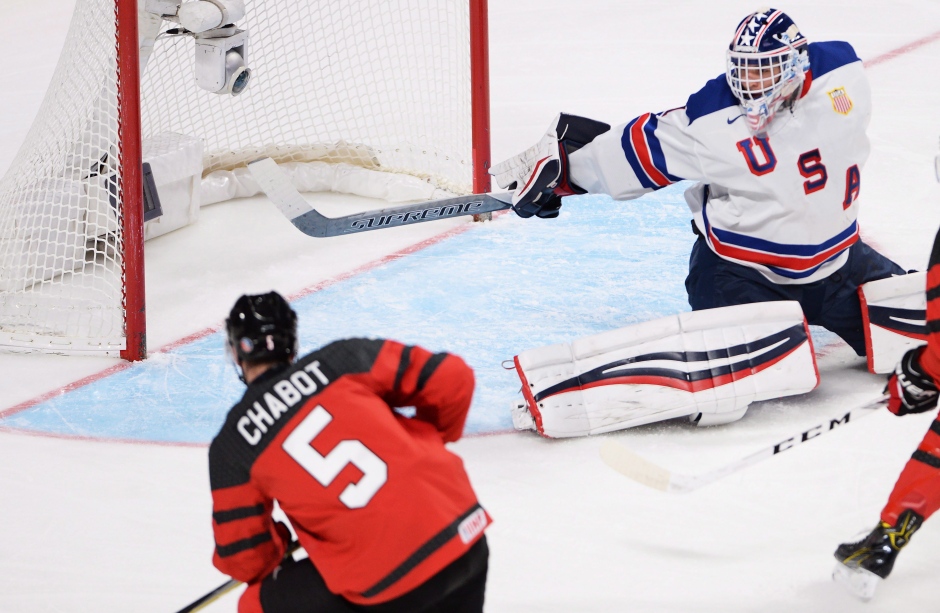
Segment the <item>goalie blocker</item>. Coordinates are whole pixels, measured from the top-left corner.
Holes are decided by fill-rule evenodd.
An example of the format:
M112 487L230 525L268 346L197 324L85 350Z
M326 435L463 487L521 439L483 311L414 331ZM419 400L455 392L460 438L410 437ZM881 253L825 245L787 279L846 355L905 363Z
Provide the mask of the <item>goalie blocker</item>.
M513 358L526 401L515 406L513 420L517 429L536 429L543 437L558 438L603 433L684 416L701 426L728 423L742 418L751 402L805 393L817 387L819 376L806 320L797 301L779 301L718 308L679 314L579 339L569 344L557 344L523 352Z

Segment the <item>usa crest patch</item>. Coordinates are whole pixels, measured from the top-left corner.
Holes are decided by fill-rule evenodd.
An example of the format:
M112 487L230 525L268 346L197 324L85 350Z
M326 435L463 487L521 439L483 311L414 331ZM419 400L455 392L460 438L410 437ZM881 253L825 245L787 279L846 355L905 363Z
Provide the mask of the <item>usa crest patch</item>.
M852 110L853 106L852 101L847 94L844 88L840 87L827 92L830 98L835 112L846 115Z

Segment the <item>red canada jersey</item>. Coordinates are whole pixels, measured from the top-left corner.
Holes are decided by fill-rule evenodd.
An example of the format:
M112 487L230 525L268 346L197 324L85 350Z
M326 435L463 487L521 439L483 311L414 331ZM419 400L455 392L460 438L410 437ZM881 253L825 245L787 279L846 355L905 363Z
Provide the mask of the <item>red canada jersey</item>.
M445 443L457 440L462 433L474 387L473 371L458 357L384 340L349 339L337 341L300 359L291 366L271 369L251 384L211 444L209 454L216 548L212 562L223 572L246 583L260 580L276 567L287 548L270 516L274 499L289 518L299 540L331 591L361 605L385 602L413 590L464 553L478 540L491 520L478 502L460 458L445 449ZM392 408L414 407L416 413L409 419Z
M920 359L921 366L934 381L940 381L940 231L935 238L928 265L926 292L927 303L926 310L926 317L928 336L927 345Z

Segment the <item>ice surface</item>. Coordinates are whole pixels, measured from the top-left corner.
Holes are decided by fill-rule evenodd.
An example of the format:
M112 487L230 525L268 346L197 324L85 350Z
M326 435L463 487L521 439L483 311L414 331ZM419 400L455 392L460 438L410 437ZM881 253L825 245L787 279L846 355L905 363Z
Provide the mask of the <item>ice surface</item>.
M600 195L571 198L558 221L529 223L513 215L504 215L452 238L311 293L296 301L302 354L343 336L395 338L436 351L448 350L463 356L476 371L478 386L466 431L471 434L511 429L508 403L518 395L519 378L501 364L534 344L568 342L579 337L689 309L682 289L689 247L694 240L680 186L672 186L626 207ZM1 419L0 426L108 438L208 443L224 420L224 415L244 390L232 367L220 358L224 333L215 332L114 374ZM403 290L403 284L421 291Z

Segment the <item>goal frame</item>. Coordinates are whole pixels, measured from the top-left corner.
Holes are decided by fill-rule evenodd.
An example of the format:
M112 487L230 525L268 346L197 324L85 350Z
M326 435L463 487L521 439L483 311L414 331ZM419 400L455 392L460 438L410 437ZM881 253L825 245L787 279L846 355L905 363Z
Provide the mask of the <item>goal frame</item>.
M144 276L143 185L141 131L140 76L138 25L138 0L115 0L119 119L118 128L122 158L120 184L124 201L123 222L124 252L122 260L123 294L125 325L125 349L120 351L120 357L128 361L138 361L147 358L146 325L146 304ZM491 184L488 172L491 162L488 48L488 0L466 0L469 4L471 101L472 183L474 194L490 192Z
M145 283L144 279L143 184L138 24L138 0L116 0L116 37L118 65L118 135L122 144L121 185L124 206L123 221L124 253L122 259L125 329L125 349L120 352L120 357L128 361L138 361L147 358Z

